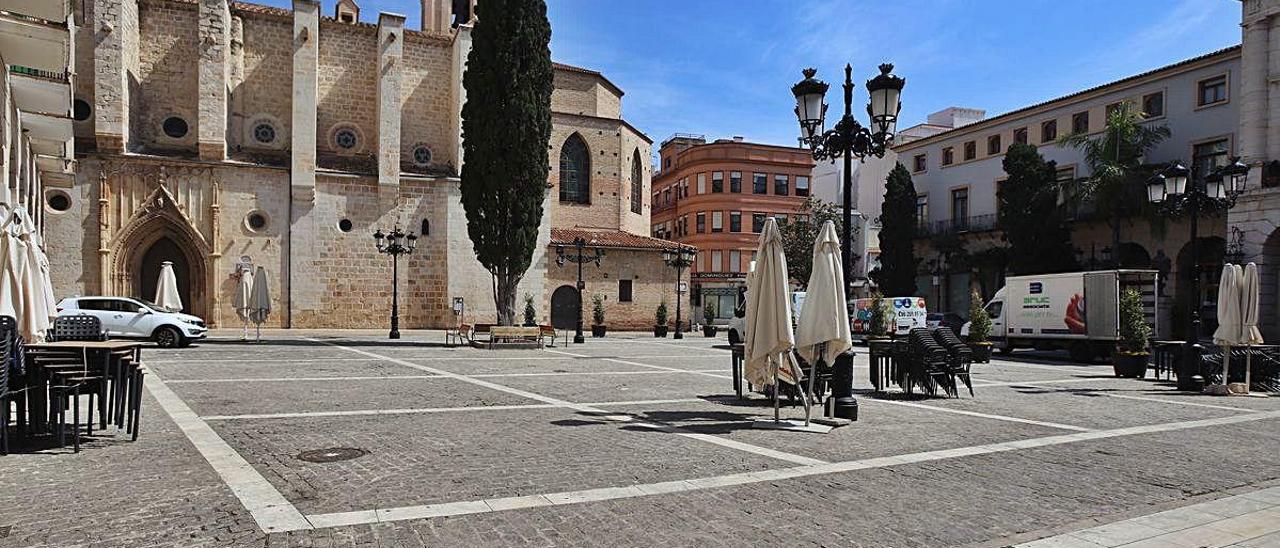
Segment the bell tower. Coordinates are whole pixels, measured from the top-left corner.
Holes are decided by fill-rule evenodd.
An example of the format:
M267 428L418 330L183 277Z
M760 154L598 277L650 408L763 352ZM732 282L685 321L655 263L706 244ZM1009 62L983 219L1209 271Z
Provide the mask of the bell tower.
M470 23L474 18L476 0L421 0L422 12L421 10L422 31L430 33L445 33L460 25Z

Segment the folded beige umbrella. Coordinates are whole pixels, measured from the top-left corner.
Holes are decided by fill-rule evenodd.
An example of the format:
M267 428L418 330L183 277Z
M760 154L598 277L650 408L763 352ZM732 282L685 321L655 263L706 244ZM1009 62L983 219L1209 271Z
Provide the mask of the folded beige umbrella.
M1255 263L1251 262L1245 266L1243 278L1240 289L1242 314L1241 335L1241 343L1247 346L1258 345L1265 342L1258 326L1260 319L1260 281L1258 268ZM1248 392L1251 382L1251 365L1252 351L1246 353L1245 391Z
M830 366L836 358L852 346L839 239L833 221L825 221L814 244L811 274L806 290L806 296L797 325L795 336L796 351L807 362L814 364L820 359Z
M233 297L233 307L237 315L242 322L242 340L247 339L247 327L250 317L250 310L249 305L252 294L252 277L249 272L245 271L240 274Z
M173 268L173 263L169 261L164 261L161 265L154 302L160 308L176 312L183 310L183 304L178 290L176 278Z
M259 266L255 272L249 304L249 318L256 326L256 338L259 343L261 324L267 320L271 311L271 303L267 275L264 267Z
M1220 279L1217 303L1217 314L1218 326L1213 335L1213 342L1224 348L1223 355L1223 380L1221 388L1215 387L1213 391L1217 393L1226 393L1226 386L1229 382L1229 374L1231 347L1241 345L1241 316L1240 283L1243 276L1242 270L1238 265L1224 264L1222 274Z

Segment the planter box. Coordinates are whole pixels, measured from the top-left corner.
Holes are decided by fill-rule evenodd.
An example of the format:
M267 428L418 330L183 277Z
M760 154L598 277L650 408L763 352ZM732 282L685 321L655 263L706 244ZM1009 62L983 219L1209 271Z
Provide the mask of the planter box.
M655 338L663 338L667 337L668 326L664 325L654 325L654 334Z
M972 343L972 342L968 345L971 350L973 363L989 363L992 353L993 344L989 342L982 342Z
M704 336L709 338L717 335L718 330L716 326L703 326L702 329Z
M1112 362L1115 376L1126 378L1144 378L1146 373L1149 354L1145 352L1137 353L1133 353L1117 350L1112 353Z
M592 325L591 330L593 338L601 338L606 336L607 327L603 325Z

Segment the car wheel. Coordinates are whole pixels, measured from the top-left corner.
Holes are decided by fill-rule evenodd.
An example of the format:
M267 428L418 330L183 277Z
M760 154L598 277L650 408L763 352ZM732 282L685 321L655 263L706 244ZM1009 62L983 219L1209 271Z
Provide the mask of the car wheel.
M160 348L177 348L183 344L182 335L177 329L169 326L163 326L154 331L153 338Z

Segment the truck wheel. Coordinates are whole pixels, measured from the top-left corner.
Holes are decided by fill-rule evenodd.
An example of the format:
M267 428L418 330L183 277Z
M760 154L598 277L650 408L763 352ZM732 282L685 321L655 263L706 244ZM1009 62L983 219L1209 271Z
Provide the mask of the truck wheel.
M154 331L153 338L159 347L164 348L177 348L183 344L182 335L176 328L169 326L163 326Z

